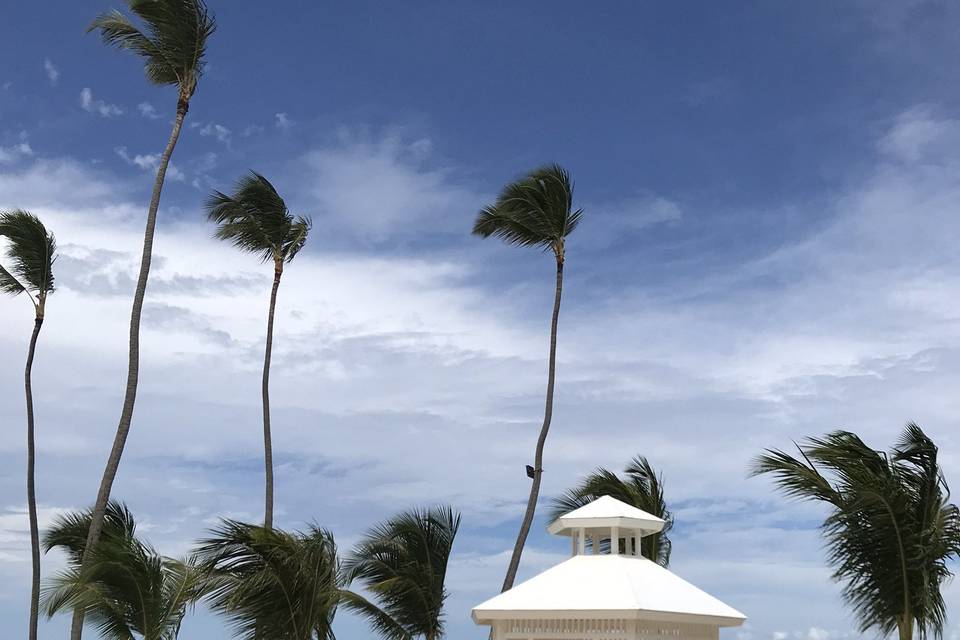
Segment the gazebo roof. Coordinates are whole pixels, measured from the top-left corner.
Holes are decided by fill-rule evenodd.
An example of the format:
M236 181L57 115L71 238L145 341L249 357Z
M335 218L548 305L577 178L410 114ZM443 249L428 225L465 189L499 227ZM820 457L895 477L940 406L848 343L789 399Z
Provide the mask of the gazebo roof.
M577 555L475 607L472 614L477 624L490 624L494 621L521 618L557 618L562 616L598 619L631 619L724 626L740 626L746 618L743 614L646 558L617 555Z
M665 521L647 512L609 496L605 495L584 506L567 513L557 519L548 526L548 532L557 535L571 535L579 529L591 529L616 527L640 531L645 534L656 533L663 529Z

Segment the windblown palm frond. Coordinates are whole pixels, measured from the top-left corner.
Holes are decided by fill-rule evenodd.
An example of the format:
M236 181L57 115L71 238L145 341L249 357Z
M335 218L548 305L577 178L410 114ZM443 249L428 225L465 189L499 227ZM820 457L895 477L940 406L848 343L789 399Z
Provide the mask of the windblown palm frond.
M331 532L312 526L305 532L292 533L225 519L201 545L195 553L210 579L209 603L213 610L225 616L238 637L251 640L255 638L275 638L287 640L333 640L332 624L339 600L342 581L335 543Z
M290 262L305 244L311 225L309 218L303 217L294 218L290 213L285 202L270 182L260 174L253 172L238 182L234 195L228 195L215 191L207 201L208 219L217 225L216 238L230 241L238 248L258 255L262 261L275 260Z
M131 51L145 59L145 71L148 79L154 84L179 86L182 97L188 100L193 94L203 71L207 41L216 29L215 20L203 0L127 0L128 9L143 22L143 29L139 28L125 15L119 11L114 10L97 17L87 31L99 31L104 43Z
M912 422L889 455L873 450L852 432L838 431L821 438L810 438L800 449L801 459L796 459L780 451L768 450L756 460L752 475L770 474L785 494L796 499L822 501L831 505L831 511L822 526L834 579L843 582L843 595L858 619L862 633L874 629L885 635L899 629L901 637L910 638L915 626L921 637L942 637L947 611L939 588L952 575L945 564L949 559L960 557L960 514L955 506L947 503L950 494L937 461L937 446Z
M529 175L506 186L492 205L486 207L478 214L473 229L474 234L484 237L496 236L511 245L538 247L554 250L562 258L564 239L577 227L583 210L573 210L573 185L568 172L558 165L548 165L534 170Z
M43 605L48 617L65 610L82 609L86 619L102 637L111 640L129 640L136 636L149 640L173 640L177 637L183 618L206 589L205 575L190 563L163 557L149 546L134 537L105 537L101 538L82 570L78 563L55 576L43 590Z
M358 581L374 597L375 605L359 598L345 599L345 606L364 616L385 637L398 640L408 637L422 636L427 640L442 638L444 628L443 609L448 593L444 584L448 563L461 516L449 507L435 507L430 509L404 512L373 528L358 545L345 563L348 582Z
M661 532L644 537L640 548L643 556L665 567L669 565L672 549L672 543L669 534L674 524L674 518L665 501L662 474L657 474L644 456L635 456L625 469L626 479L622 479L613 472L601 467L590 474L578 485L553 500L550 512L551 521L600 497L607 495L664 520L665 524Z
M56 242L54 237L37 217L26 211L17 209L0 213L0 238L5 238L7 242L6 258L9 268L0 265L0 292L16 295L25 292L38 300L46 299L46 295L54 291L53 265L56 259Z
M86 545L91 518L91 510L82 510L56 516L49 528L45 531L42 542L44 553L56 548L66 553L71 564L79 565ZM115 501L110 501L107 507L102 535L102 539L120 541L134 539L136 530L136 523L132 513L125 505Z

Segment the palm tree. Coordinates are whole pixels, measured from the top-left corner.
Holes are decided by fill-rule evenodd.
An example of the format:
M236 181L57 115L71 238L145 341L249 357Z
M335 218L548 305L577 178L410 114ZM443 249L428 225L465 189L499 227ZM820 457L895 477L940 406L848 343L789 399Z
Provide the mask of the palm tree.
M548 376L544 417L536 447L533 467L526 470L532 481L528 502L502 588L504 592L513 586L525 542L532 524L541 485L543 450L552 419L555 378L557 331L562 289L566 238L577 227L582 213L581 209L573 210L573 185L568 173L558 165L549 165L534 170L527 176L505 187L494 204L486 207L478 214L472 233L484 237L496 236L510 245L539 248L552 251L556 260L556 285L551 325Z
M461 516L449 507L436 507L428 510L412 510L398 515L372 529L358 545L345 564L348 582L358 580L377 602L373 603L350 591L344 596L344 605L368 618L374 628L387 638L400 640L421 636L426 640L440 640L444 631L443 607L448 594L444 584L449 559Z
M40 548L35 481L35 450L34 411L32 391L32 369L37 341L44 318L47 297L54 289L53 264L55 260L56 246L54 236L49 233L37 217L23 210L15 210L0 213L0 236L8 241L7 259L12 263L9 271L0 264L0 292L16 295L26 293L35 310L35 322L28 349L24 377L27 420L27 492L28 512L31 541L32 576L29 622L29 640L37 640L40 579Z
M207 203L208 219L217 225L216 237L233 243L237 248L255 254L264 262L272 260L274 267L274 276L269 305L261 390L262 398L265 477L265 504L264 527L271 528L273 523L274 488L269 395L269 379L272 351L274 320L278 289L285 264L291 261L305 244L311 225L310 219L303 217L294 218L272 184L260 174L252 173L238 181L235 194L231 196L218 192L213 193Z
M125 15L117 10L105 13L94 20L87 31L98 31L105 43L131 52L143 58L147 78L152 84L176 86L178 95L175 119L167 145L161 155L147 215L142 254L130 319L128 369L123 404L115 438L105 467L94 508L86 551L90 553L98 540L102 528L104 515L129 432L136 398L139 370L139 338L142 309L150 270L157 213L166 172L199 80L203 72L207 41L215 29L215 22L203 0L126 0L129 10L140 19L145 28L139 28ZM74 618L71 631L71 640L80 640L82 633L82 616L79 612Z
M44 533L42 544L45 553L55 549L63 551L67 556L68 564L73 568L79 568L81 564L87 542L92 515L92 510L84 510L58 515ZM130 510L121 503L111 500L106 509L101 539L123 542L136 536L136 522Z
M213 610L227 617L236 635L242 639L274 638L288 640L333 640L332 624L339 601L342 578L332 533L313 526L300 534L224 519L208 539L202 542L196 553L202 567L209 577L209 603Z
M641 547L641 555L667 568L673 547L668 535L674 524L674 518L665 501L662 473L658 475L644 456L635 456L625 468L626 479L622 479L610 470L600 467L590 474L576 487L567 491L553 501L550 519L554 520L568 512L583 506L602 496L607 495L662 519L666 522L661 532L644 537Z
M131 640L136 637L146 640L174 640L178 635L183 618L206 590L206 575L190 562L161 557L153 548L137 539L132 535L104 535L82 566L77 563L57 575L44 589L43 600L45 611L50 617L64 610L82 610L88 621L92 622L102 638L109 640ZM76 556L76 549L70 545L80 540L74 535L76 528L70 524L54 536L65 538L68 554ZM82 514L77 520L89 522L89 514Z
M949 491L937 460L937 446L917 425L910 422L890 454L871 449L855 434L840 430L819 438L809 438L800 449L799 459L778 450L768 450L755 461L752 475L772 474L776 484L789 498L827 503L831 511L822 526L834 579L845 583L841 594L857 616L862 634L874 628L885 636L897 629L900 640L912 639L915 627L921 637L942 637L947 611L939 587L952 575L945 562L960 555L960 510L948 503Z

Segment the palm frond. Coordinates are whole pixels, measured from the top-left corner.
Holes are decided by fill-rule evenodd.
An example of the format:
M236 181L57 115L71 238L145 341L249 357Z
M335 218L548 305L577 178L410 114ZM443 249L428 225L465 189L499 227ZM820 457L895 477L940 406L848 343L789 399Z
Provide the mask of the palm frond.
M207 600L212 609L226 618L236 635L241 638L272 637L294 640L333 639L332 624L339 601L342 576L332 533L313 526L304 532L294 533L224 519L200 545L196 552L197 561L207 574Z
M636 455L625 468L626 480L606 468L600 467L584 478L580 484L553 499L548 517L553 520L602 496L609 496L663 519L665 524L661 532L645 536L641 545L642 555L662 566L668 567L672 551L672 543L669 536L674 524L674 517L665 501L662 475L657 474L647 459Z
M946 607L939 587L952 576L946 562L960 556L960 513L955 506L947 503L949 493L937 460L937 447L916 424L910 423L890 455L872 449L853 433L840 431L807 440L800 448L801 460L778 451L768 451L756 460L753 475L771 474L778 487L789 497L824 502L832 507L821 528L827 543L827 561L833 569L833 578L843 583L842 595L857 617L861 633L875 630L886 635L896 630L906 615L914 621L920 637L941 637L946 621Z
M39 299L54 291L53 265L56 259L56 242L54 237L36 216L24 210L17 209L0 213L0 238L5 238L8 244L6 255L9 268L0 267L0 292L16 295L25 291Z
M301 217L294 218L290 213L285 202L270 182L260 174L252 172L238 181L233 196L216 191L208 198L206 205L208 219L217 225L215 237L228 241L238 248L256 254L262 261L275 260L290 262L304 246L311 226L310 218Z
M494 236L511 245L537 247L561 252L565 238L575 230L582 216L582 210L573 210L573 184L568 172L557 164L537 168L524 177L504 187L495 203L482 209L475 221L472 233L484 237Z
M426 509L417 509L401 513L371 529L344 563L348 583L358 581L372 596L375 604L365 600L346 599L345 605L365 617L375 629L397 640L402 640L401 631L410 636L440 637L444 628L443 609L448 593L445 587L446 570L460 521L460 515L447 505Z
M86 544L90 524L92 517L90 509L82 511L76 511L56 516L44 534L41 542L45 553L57 547L66 553L71 564L79 566ZM106 509L101 539L108 540L128 540L135 537L136 525L134 516L125 505L116 501L110 501Z
M188 98L193 95L198 81L203 72L207 41L216 29L215 20L203 0L127 0L128 9L142 22L143 27L139 28L124 14L115 10L101 15L92 22L87 31L98 31L106 44L130 51L144 58L146 76L153 83L163 85L178 85L184 97Z

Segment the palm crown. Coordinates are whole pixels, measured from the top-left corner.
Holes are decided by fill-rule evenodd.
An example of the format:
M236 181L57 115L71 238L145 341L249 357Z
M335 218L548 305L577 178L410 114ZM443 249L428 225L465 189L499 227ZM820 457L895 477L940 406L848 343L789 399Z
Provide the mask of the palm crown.
M577 227L583 210L573 210L573 185L569 173L557 164L537 168L523 178L507 185L502 191L494 204L487 206L478 214L472 232L483 237L496 236L511 245L537 247L553 250L559 260L563 260L565 239Z
M208 218L217 225L216 238L231 241L238 248L256 254L264 261L272 259L279 264L291 261L305 244L311 225L310 219L300 216L295 218L289 211L284 201L270 182L260 174L253 172L239 181L234 196L215 191L207 201Z
M197 552L201 565L210 576L209 601L212 608L229 619L237 636L244 639L265 638L283 638L289 640L327 640L333 638L331 626L340 596L341 576L335 543L331 533L313 526L303 533L291 533L225 519L201 545Z
M800 449L800 460L778 450L769 450L756 460L753 474L771 474L782 491L789 497L827 502L833 508L821 527L829 545L828 560L834 569L834 579L845 581L843 594L858 617L862 632L875 628L885 635L900 627L901 637L910 637L915 622L922 637L942 634L947 610L939 586L951 575L945 562L960 555L960 511L948 501L949 492L937 461L937 447L917 425L910 423L890 455L873 450L852 432L838 431L821 438L811 438Z
M90 511L78 512L57 518L45 537L44 544L48 550L55 547L65 549L70 560L70 567L54 576L44 591L44 607L50 616L60 611L79 608L104 638L111 640L128 640L136 636L148 640L172 640L177 637L182 620L191 606L203 595L206 585L205 575L190 563L161 556L152 547L136 538L134 518L124 506L111 502L108 507L103 534L88 560L82 567L80 563L91 518Z
M669 533L673 526L674 518L665 501L662 475L657 474L645 457L636 456L625 469L626 479L622 479L613 472L601 467L589 475L577 486L554 499L549 520L553 520L598 498L607 495L645 511L664 520L665 524L662 530L658 533L645 537L641 546L642 555L663 566L669 565L672 548Z
M128 8L144 23L144 29L140 29L124 14L116 10L103 14L94 20L87 31L98 30L105 43L132 51L145 59L145 70L147 77L152 83L162 85L177 85L180 90L183 107L193 94L203 70L207 39L216 30L215 20L202 0L127 0Z
M422 636L429 640L442 636L444 626L442 612L447 593L444 584L448 561L460 521L460 515L447 506L405 512L372 529L354 551L345 564L349 581L359 580L378 602L379 607L357 605L357 601L348 599L344 604L367 618L384 637Z
M14 295L26 292L41 313L47 295L54 290L53 264L56 258L56 243L54 237L36 216L22 209L0 213L0 236L8 240L7 257L9 264L9 270L0 265L0 291Z

